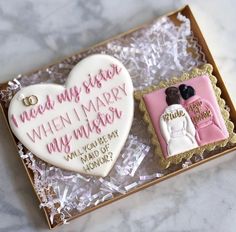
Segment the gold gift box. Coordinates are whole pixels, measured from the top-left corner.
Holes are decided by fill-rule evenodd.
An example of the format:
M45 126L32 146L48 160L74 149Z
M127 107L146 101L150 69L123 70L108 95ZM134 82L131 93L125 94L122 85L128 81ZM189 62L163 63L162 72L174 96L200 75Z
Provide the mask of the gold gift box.
M205 40L189 6L188 5L174 12L172 12L166 15L175 23L178 24L176 17L179 12L190 20L192 32L197 39L199 44L202 48L202 51L205 55L206 61L213 66L213 74L217 79L217 85L222 91L221 97L225 100L226 104L230 109L230 118L232 122L236 125L236 111L234 107L233 103L231 99L216 65L207 45ZM218 152L214 153L209 157L199 161L191 165L186 168L178 170L157 179L152 180L141 185L125 194L116 196L109 200L108 200L90 208L88 208L81 212L66 220L69 221L113 202L117 200L121 199L141 190L174 176L179 174L192 168L228 153L236 149L236 145L232 145L234 146L226 147ZM104 45L109 42L120 37L128 35L143 28L150 24L148 23L138 27L121 34L88 48L81 51L76 54L82 54L91 49L94 49L99 46ZM49 212L47 208L43 208L50 230L63 223L62 222L54 220L54 224L51 224L49 217ZM27 166L23 159L21 159L33 188L34 188L33 179L33 174L31 170ZM4 104L4 103L0 101L1 105L0 109L4 115L8 125L7 116L7 109ZM0 84L0 90L6 89L8 83ZM11 133L16 148L18 140ZM34 70L32 73L38 72L40 70ZM38 198L41 204L41 200L37 194L36 194ZM43 67L44 69L50 66L51 64L46 67ZM10 127L9 130L10 133Z

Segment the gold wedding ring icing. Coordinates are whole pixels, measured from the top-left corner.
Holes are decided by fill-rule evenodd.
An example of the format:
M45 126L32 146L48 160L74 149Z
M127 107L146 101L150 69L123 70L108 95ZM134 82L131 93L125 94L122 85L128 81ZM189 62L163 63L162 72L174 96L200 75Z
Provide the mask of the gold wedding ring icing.
M33 95L26 97L22 99L22 101L25 106L29 106L34 105L38 103L38 99L37 96Z

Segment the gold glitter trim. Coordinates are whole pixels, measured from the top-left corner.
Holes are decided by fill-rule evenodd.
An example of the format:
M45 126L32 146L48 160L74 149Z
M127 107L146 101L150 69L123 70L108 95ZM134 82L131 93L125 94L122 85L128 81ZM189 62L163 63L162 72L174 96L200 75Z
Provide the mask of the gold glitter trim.
M168 168L172 164L176 164L180 163L184 159L189 159L195 154L202 154L205 150L209 150L209 151L213 150L217 147L225 147L229 143L236 143L236 135L234 132L234 126L233 122L229 118L229 112L225 108L225 100L221 98L221 89L216 86L217 81L216 77L212 75L213 67L209 64L205 64L199 69L195 68L188 73L184 73L181 77L174 77L173 79L166 81L162 81L156 86L151 86L143 90L135 91L134 95L135 99L139 101L139 107L141 111L144 115L143 116L144 120L148 125L148 131L151 135L151 141L155 148L155 152L160 158L160 164L162 168ZM190 150L186 152L182 153L166 158L164 156L158 139L151 121L150 117L143 99L143 95L154 91L160 89L165 88L196 77L203 76L201 75L206 75L210 78L212 85L214 91L226 126L229 134L228 138L224 140L212 143Z

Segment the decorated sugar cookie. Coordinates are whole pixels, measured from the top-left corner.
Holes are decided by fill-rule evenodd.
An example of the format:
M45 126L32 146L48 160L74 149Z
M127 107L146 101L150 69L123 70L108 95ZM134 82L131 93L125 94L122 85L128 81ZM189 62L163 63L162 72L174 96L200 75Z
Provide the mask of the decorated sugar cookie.
M41 159L55 166L65 169L91 175L106 176L109 172L116 161L129 133L132 121L134 108L133 97L133 85L129 74L125 67L116 59L110 56L97 54L87 57L76 65L70 73L65 86L53 84L39 84L26 87L17 92L10 103L8 114L8 118L10 126L14 134L23 144L28 150Z
M229 114L225 109L225 103L220 96L220 89L216 87L216 79L212 74L212 66L208 64L201 69L194 69L192 72L183 74L181 77L171 79L170 81L162 82L157 86L152 86L144 90L135 92L135 96L138 101L141 110L144 114L144 119L148 125L148 130L151 134L156 153L160 158L160 164L163 168L167 168L172 164L176 164L182 161L182 159L189 159L195 154L200 154L207 149L211 150L218 146L224 147L229 142L234 142L235 138L233 130L234 126L229 119Z

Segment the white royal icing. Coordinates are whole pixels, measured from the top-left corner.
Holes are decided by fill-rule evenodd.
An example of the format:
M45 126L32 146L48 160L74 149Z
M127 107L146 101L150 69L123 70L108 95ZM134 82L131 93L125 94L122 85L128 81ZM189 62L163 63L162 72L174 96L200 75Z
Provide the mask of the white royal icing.
M77 64L70 73L65 86L53 84L39 84L26 87L17 92L11 101L8 113L9 124L14 134L24 145L28 149L39 158L51 164L61 168L91 175L106 176L109 172L117 159L129 133L132 121L134 108L133 93L133 85L129 74L123 64L113 57L106 55L97 54L88 57Z
M195 138L195 132L196 134L195 128L193 124L189 115L183 106L179 104L174 104L167 107L162 115L161 114L160 121L160 128L162 135L164 138L166 142L167 146L167 150L168 156L172 156L195 148L199 146L198 145Z

